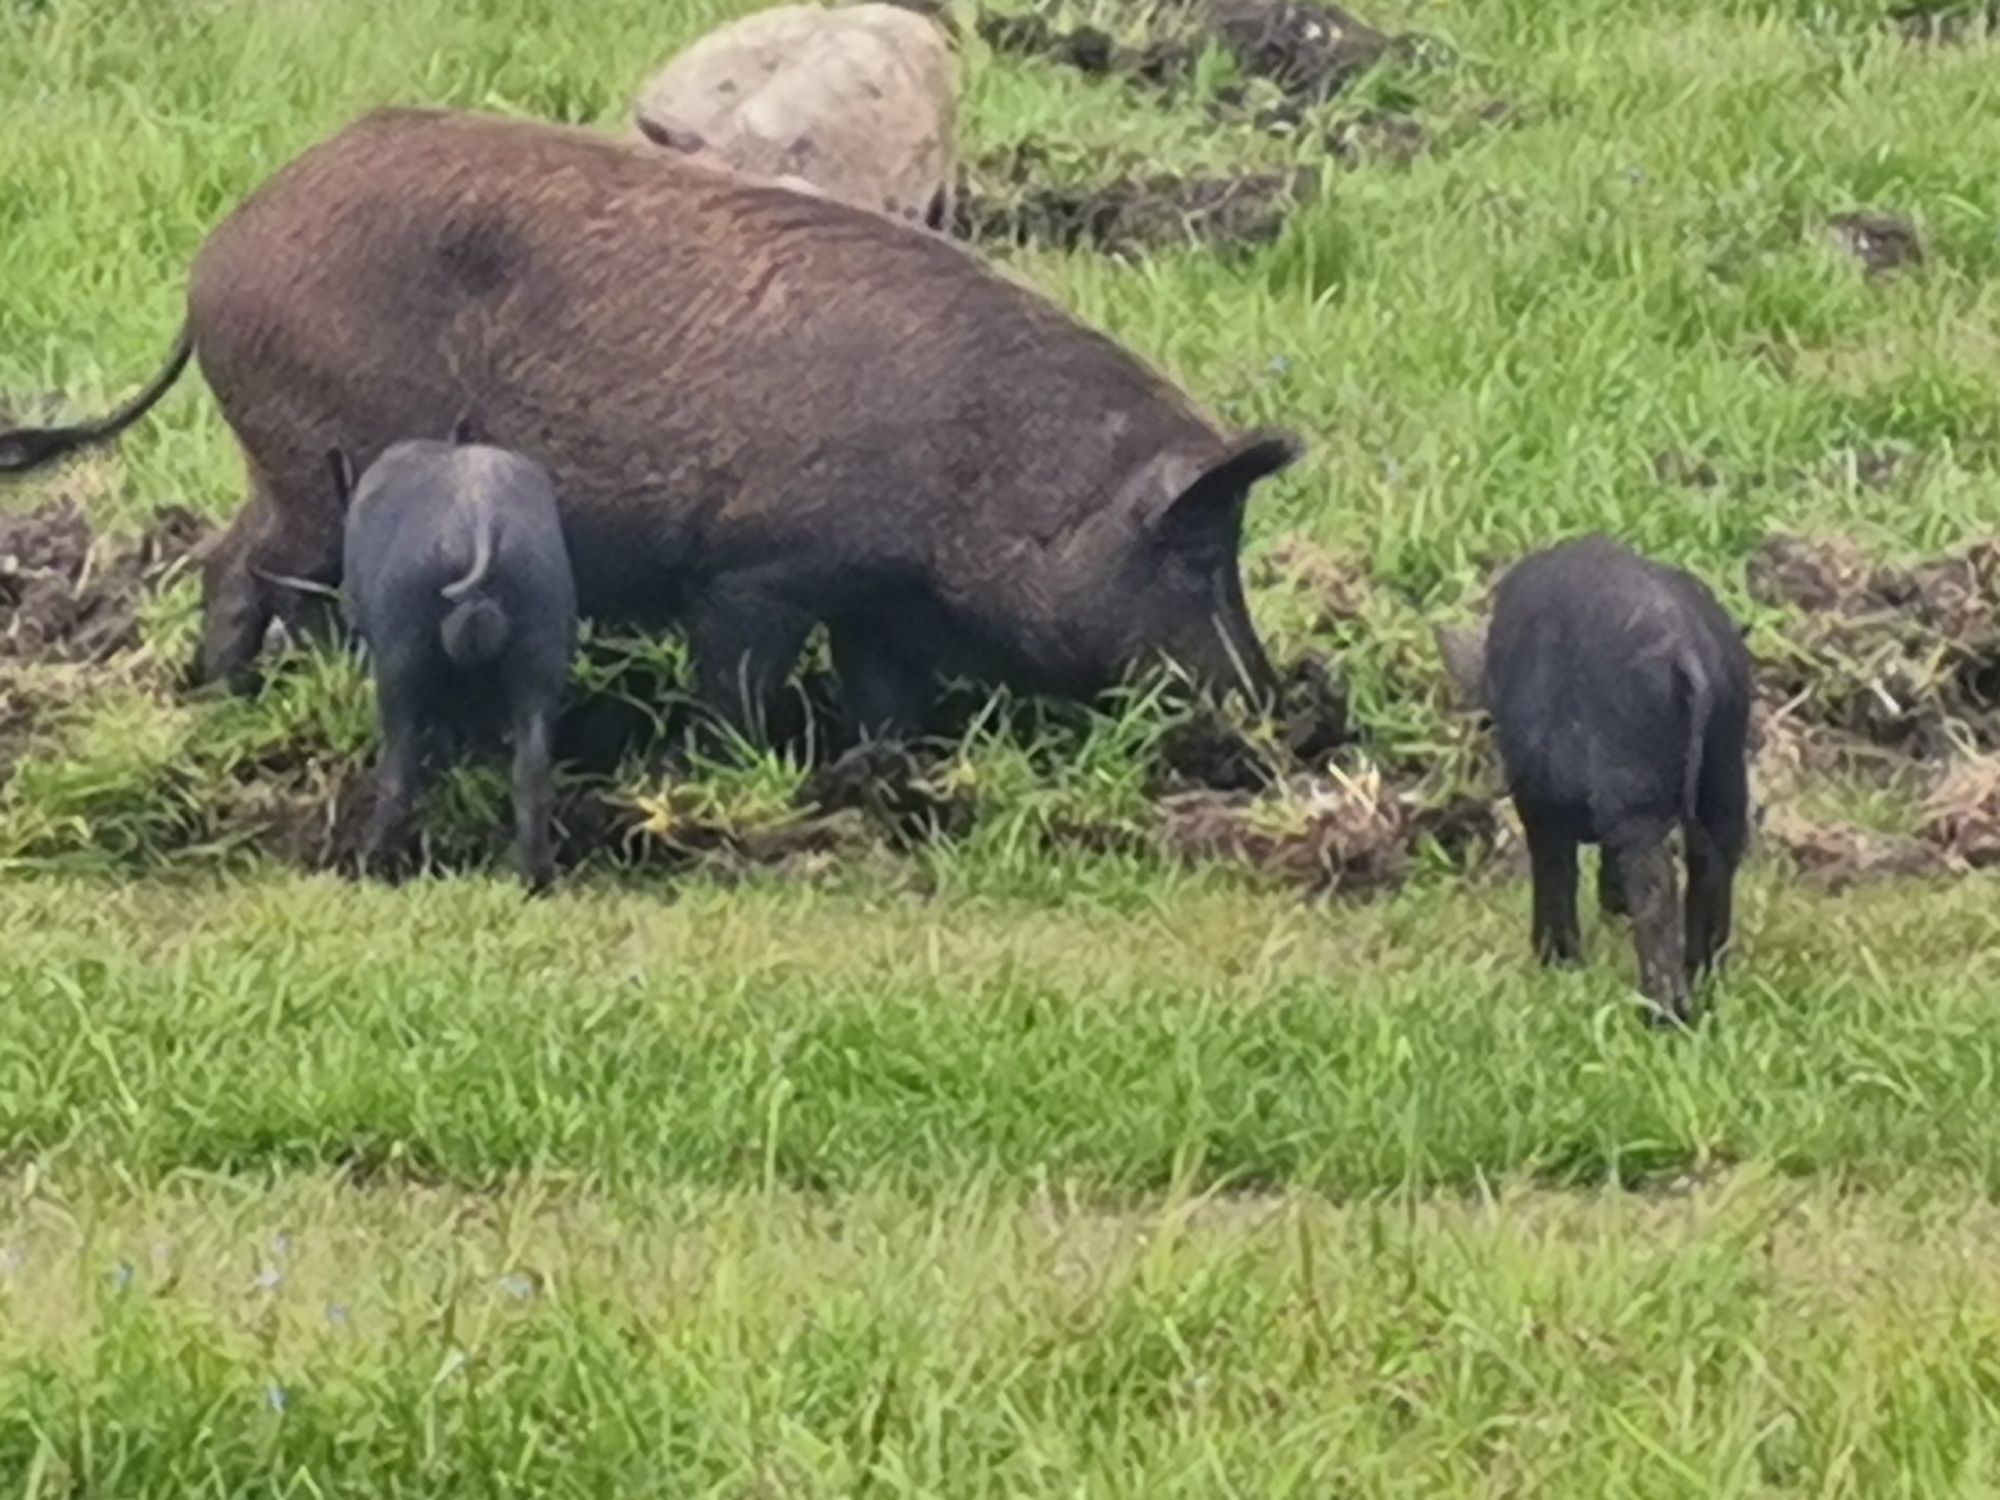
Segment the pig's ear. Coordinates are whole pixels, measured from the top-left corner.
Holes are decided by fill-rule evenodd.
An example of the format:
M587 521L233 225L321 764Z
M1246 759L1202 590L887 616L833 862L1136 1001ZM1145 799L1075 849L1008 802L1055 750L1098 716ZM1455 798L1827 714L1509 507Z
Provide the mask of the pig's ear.
M355 479L352 463L343 447L335 446L327 450L325 458L339 504L344 508L349 502L353 492Z
M1162 532L1196 532L1213 526L1222 517L1234 521L1251 485L1295 462L1306 451L1303 441L1291 433L1266 429L1240 438L1223 458L1205 470L1163 508L1155 523Z
M1488 626L1484 623L1463 626L1443 625L1435 627L1435 635L1448 675L1456 692L1467 707L1478 709L1485 707L1484 672Z

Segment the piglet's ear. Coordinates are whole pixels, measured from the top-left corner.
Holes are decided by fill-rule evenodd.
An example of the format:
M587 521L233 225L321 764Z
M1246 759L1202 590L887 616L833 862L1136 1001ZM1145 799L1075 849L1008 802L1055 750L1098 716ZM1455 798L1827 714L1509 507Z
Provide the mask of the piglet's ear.
M350 501L354 488L355 478L352 463L344 449L336 446L327 450L325 458L338 502L344 509Z
M1291 465L1306 451L1303 441L1289 432L1266 430L1243 436L1221 459L1200 474L1164 507L1154 523L1163 532L1198 532L1225 522L1234 525L1251 485Z
M1441 625L1435 628L1436 639L1450 680L1461 702L1468 708L1477 710L1485 707L1484 677L1488 626L1484 623L1463 626Z

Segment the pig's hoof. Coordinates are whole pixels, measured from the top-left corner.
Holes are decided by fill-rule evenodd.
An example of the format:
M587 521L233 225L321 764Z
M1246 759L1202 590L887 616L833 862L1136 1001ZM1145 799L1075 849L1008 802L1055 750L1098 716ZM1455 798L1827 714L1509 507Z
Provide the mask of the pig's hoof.
M391 886L402 885L412 874L412 862L405 857L378 850L368 850L358 856L353 865L355 879L366 882L370 881Z
M1650 1030L1663 1033L1676 1033L1691 1030L1693 1023L1693 1016L1686 1002L1666 1002L1648 1001L1644 1008L1645 1023Z

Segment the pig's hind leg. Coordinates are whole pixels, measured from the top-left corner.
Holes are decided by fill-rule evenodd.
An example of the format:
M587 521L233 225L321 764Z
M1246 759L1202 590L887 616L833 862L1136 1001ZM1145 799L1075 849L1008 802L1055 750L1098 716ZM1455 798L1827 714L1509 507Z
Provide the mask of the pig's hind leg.
M1538 959L1548 965L1572 966L1581 959L1581 945L1577 913L1578 841L1569 827L1538 809L1520 809L1530 851L1533 898L1532 941Z
M428 747L433 737L429 724L430 676L426 663L418 654L392 649L377 658L378 721L382 740L375 779L375 801L359 860L360 874L392 879L405 870L412 841L414 813L421 792Z

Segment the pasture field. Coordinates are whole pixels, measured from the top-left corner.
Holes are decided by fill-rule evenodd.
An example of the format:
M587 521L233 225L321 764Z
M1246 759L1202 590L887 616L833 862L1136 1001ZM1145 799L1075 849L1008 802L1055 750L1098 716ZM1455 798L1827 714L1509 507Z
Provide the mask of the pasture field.
M196 597L185 544L236 507L241 472L213 402L192 378L117 446L0 494L0 1494L55 1495L1982 1495L2000 1493L2000 906L1989 874L2000 839L2000 48L1975 7L1902 17L1860 0L1379 0L1368 21L1425 37L1305 108L1217 48L1194 55L1169 89L990 44L964 8L962 150L980 214L1052 187L1104 201L1307 171L1314 183L1226 243L1202 217L1137 249L1029 240L985 249L1172 373L1231 423L1292 426L1312 451L1252 502L1246 551L1253 607L1277 658L1337 668L1344 732L1315 740L1178 713L1142 689L1116 714L991 714L872 803L770 753L570 778L576 872L549 900L524 903L498 860L503 789L491 770L455 773L431 809L443 873L389 890L322 871L366 785L370 697L352 661L295 651L250 702L180 692ZM440 102L614 127L647 68L748 0L0 0L0 426L104 408L154 369L178 324L185 266L209 226L278 164L374 102ZM1478 727L1450 711L1428 628L1474 610L1492 570L1531 545L1596 526L1700 571L1749 625L1760 662L1763 835L1740 890L1741 948L1698 1033L1660 1037L1635 1024L1624 932L1593 917L1586 970L1546 975L1527 963L1527 894ZM603 643L586 685L632 692L675 669L672 645ZM1104 1L1044 13L1139 49L1177 14Z

